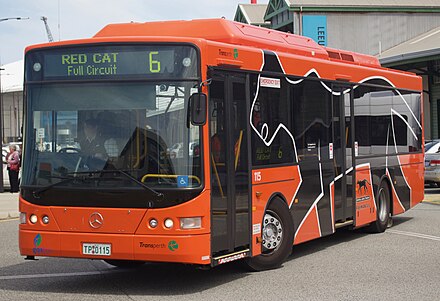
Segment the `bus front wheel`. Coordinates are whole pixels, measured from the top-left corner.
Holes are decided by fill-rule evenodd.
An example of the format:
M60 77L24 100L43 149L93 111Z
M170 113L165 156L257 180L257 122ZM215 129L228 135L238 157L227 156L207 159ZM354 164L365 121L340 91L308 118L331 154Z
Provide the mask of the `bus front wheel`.
M255 257L247 258L246 264L252 271L259 271L277 268L284 262L291 253L293 241L293 222L288 208L284 201L279 198L275 198L270 204L266 210L262 223L262 254Z
M381 233L385 231L387 227L390 222L391 217L390 216L390 191L388 185L385 181L382 181L379 187L376 199L376 221L372 223L368 226L367 231L374 233Z

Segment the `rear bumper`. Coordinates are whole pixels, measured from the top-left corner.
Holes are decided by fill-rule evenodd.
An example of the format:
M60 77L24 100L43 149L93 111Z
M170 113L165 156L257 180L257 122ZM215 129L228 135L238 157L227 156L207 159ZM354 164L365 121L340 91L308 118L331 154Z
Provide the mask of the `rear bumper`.
M172 236L164 235L137 235L115 234L82 233L60 232L38 231L22 230L19 231L19 246L21 255L26 256L48 256L77 258L100 259L114 259L167 262L175 262L193 264L210 264L210 234ZM82 243L96 243L111 244L111 256L104 256L84 255L82 252Z

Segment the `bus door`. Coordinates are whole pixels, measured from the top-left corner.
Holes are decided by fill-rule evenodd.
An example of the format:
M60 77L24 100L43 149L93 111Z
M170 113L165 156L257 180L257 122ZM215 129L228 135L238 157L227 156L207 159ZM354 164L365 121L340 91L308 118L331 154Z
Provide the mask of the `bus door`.
M219 71L212 71L211 76L212 80L209 87L210 140L211 186L211 208L212 212L211 227L212 240L211 245L213 263L217 264L222 262L219 258L223 260L229 259L228 254L248 252L250 239L250 204L248 146L248 133L249 115L248 110L249 104L246 76L242 75L236 75Z
M334 221L338 224L353 220L353 197L352 188L354 159L352 146L353 128L351 120L353 115L353 99L351 89L349 86L334 85L332 99L332 120L333 154L333 163L335 180L334 181Z

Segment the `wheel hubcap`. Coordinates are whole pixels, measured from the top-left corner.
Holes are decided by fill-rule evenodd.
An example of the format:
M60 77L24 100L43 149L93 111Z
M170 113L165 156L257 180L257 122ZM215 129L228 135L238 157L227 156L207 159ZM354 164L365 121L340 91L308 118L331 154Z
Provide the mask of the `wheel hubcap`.
M278 216L273 212L267 212L264 217L263 222L263 241L262 243L263 247L263 251L273 251L277 249L281 243L283 235L283 231L282 224Z
M387 201L384 189L382 187L379 192L379 206L378 211L379 209L378 216L380 221L383 222L386 220L387 210L387 205L386 203Z

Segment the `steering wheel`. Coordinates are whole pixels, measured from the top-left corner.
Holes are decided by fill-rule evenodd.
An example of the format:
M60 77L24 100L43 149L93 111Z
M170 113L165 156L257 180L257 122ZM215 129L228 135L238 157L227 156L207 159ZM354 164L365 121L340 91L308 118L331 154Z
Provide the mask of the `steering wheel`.
M62 148L57 152L62 153L81 153L81 149L73 147L65 147L63 148Z

